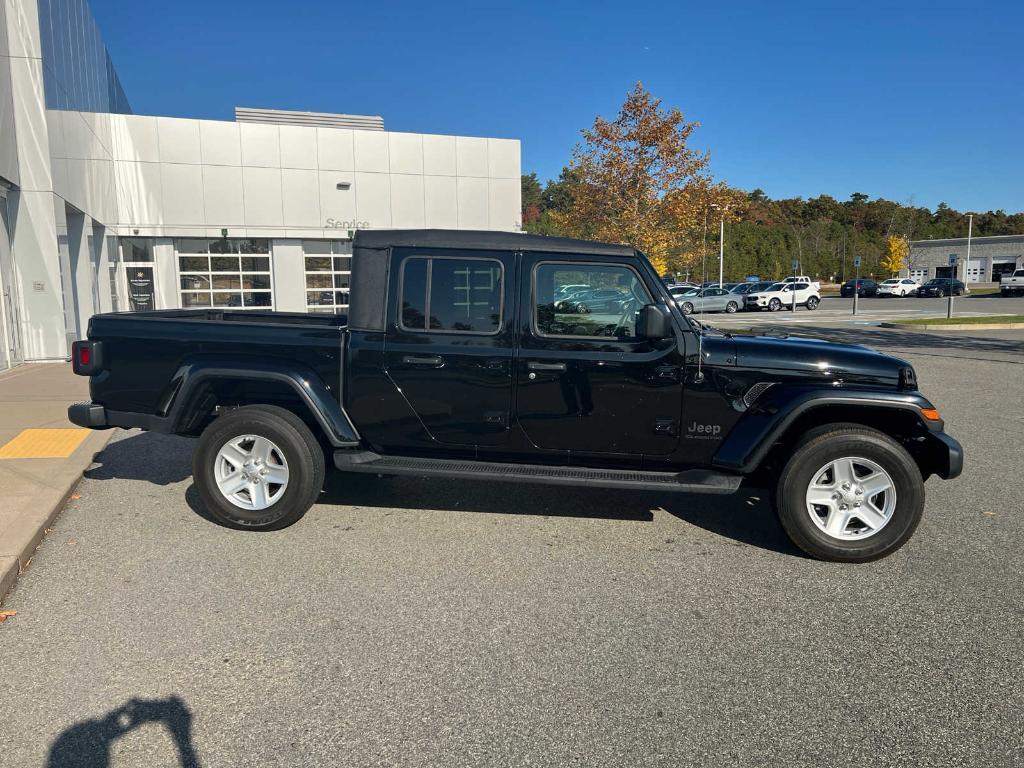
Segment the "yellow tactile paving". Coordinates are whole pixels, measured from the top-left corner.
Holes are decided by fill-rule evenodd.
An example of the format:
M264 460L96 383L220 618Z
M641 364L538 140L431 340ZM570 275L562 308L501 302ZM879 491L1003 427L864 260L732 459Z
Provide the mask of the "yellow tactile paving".
M21 459L66 458L72 454L89 434L89 430L76 428L55 429L33 428L24 430L0 448L0 459Z

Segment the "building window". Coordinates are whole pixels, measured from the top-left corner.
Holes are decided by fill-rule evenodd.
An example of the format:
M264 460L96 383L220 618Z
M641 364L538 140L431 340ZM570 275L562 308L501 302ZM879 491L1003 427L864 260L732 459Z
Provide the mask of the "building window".
M206 240L190 238L175 240L178 262L181 308L209 307L237 309L271 309L273 305L269 239L232 239Z
M153 261L153 238L120 237L121 255L121 260L126 263L144 263Z
M351 271L351 243L343 241L317 240L307 240L302 243L304 255L306 299L307 311L313 313L344 314L348 312Z

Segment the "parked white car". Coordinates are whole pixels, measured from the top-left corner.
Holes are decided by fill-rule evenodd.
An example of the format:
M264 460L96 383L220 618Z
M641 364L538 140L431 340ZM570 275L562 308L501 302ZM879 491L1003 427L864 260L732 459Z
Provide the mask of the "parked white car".
M799 276L791 276L787 277L782 280L783 283L807 283L815 289L815 290L820 292L820 282L812 280L811 278L805 275Z
M809 310L815 310L819 304L821 299L819 290L810 282L788 282L782 281L771 286L766 290L756 292L745 296L745 308L749 310L761 310L776 311L792 308L795 299L796 306L805 306Z
M878 284L877 293L878 296L888 296L903 297L914 294L918 291L919 284L911 278L890 278Z

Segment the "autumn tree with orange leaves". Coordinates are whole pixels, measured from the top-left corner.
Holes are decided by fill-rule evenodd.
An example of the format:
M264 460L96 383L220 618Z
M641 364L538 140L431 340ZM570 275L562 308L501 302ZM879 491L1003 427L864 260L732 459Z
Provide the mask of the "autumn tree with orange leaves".
M701 255L693 242L711 216L716 224L720 214L712 210L712 203L730 197L728 189L712 182L708 169L710 154L688 147L688 141L699 123L687 121L679 108L662 109L661 103L637 82L614 121L598 117L591 128L582 131L583 141L574 148L570 165L572 206L554 215L559 228L567 235L600 241L628 243L644 252L661 275L667 273L674 255L690 262Z

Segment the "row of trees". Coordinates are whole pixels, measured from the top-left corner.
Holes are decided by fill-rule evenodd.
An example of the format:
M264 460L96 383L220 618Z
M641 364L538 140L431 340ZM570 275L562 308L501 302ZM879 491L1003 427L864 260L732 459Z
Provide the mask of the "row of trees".
M709 170L710 154L693 149L687 144L698 123L687 121L678 108L667 109L638 83L613 121L598 117L573 151L571 159L558 178L542 184L535 172L522 177L523 227L527 232L630 243L644 251L661 274L717 275L719 221L725 219L726 276L736 280L752 274L771 280L789 273L793 258L800 262L802 273L825 279L853 276L853 256L862 257L861 275L887 276L906 266L914 267L909 240L966 236L968 216L941 203L936 210L855 193L845 202L823 195L813 198L770 199L760 188L747 193L713 180ZM974 215L975 236L1024 233L1024 213L997 211Z

